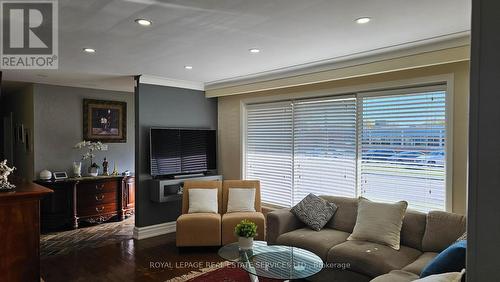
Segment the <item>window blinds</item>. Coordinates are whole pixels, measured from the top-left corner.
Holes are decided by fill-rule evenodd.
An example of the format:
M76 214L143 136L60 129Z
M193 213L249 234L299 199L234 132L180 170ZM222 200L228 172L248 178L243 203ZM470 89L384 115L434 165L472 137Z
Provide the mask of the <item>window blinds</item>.
M361 195L373 200L391 202L402 200L408 201L410 208L424 211L445 209L446 175L446 95L445 91L430 92L383 96L369 96L360 98L359 116L360 120L359 126L360 162L360 178L359 187Z
M292 170L293 164L292 159L293 143L292 139L293 133L292 122L292 108L291 103L277 103L257 105L251 105L247 107L247 116L246 165L245 169L246 173L246 179L258 179L261 183L261 200L263 202L280 206L291 206L292 202Z
M318 195L333 195L355 197L356 171L356 101L354 97L342 99L330 99L298 101L293 104L294 158L294 187L293 202L297 203L310 193Z
M289 101L285 102L248 105L246 117L245 175L246 179L259 179L261 183L262 202L280 206L292 206L310 193L352 197L363 196L376 201L393 202L406 199L413 209L424 211L433 210L444 210L446 206L446 147L447 143L446 108L446 96L445 87L406 90L404 94L400 92L368 93L349 96Z

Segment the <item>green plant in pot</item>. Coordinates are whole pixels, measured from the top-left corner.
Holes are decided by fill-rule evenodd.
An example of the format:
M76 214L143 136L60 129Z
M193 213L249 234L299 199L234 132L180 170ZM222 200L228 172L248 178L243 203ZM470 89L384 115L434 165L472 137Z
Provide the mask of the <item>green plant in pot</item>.
M239 237L238 241L240 249L245 250L252 249L253 245L253 240L257 235L257 225L253 222L249 220L245 219L236 225L235 230L235 235Z

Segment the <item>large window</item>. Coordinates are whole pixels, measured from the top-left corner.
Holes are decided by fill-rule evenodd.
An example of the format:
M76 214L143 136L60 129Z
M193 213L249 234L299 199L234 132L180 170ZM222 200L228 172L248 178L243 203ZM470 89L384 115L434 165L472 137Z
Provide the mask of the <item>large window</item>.
M444 210L446 205L447 115L445 86L437 86L417 89L376 93L365 93L348 96L298 100L275 103L246 105L245 179L261 179L262 202L282 206L292 206L309 193L354 197L363 196L373 200L390 202L407 199L411 208L423 211L434 210Z

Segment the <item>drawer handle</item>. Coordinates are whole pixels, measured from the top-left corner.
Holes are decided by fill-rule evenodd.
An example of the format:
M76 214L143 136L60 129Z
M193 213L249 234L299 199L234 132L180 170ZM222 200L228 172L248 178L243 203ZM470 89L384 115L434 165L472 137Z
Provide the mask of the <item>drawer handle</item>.
M103 190L104 186L105 185L102 184L94 186L96 187L96 190L101 191Z
M104 194L100 194L102 195L96 195L95 197L96 201L102 201L104 198Z
M104 209L103 205L102 207L97 207L95 208L96 212L102 212Z

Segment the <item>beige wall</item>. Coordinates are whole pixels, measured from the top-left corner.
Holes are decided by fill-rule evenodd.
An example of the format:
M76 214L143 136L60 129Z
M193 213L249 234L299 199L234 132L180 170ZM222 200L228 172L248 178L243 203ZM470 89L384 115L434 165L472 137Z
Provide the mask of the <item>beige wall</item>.
M219 162L219 170L225 179L240 179L242 170L241 133L241 107L242 103L258 99L277 100L306 95L313 97L327 93L346 93L365 90L382 85L410 84L427 77L453 75L453 135L452 139L453 149L452 196L452 211L463 214L466 210L466 195L467 177L468 123L469 75L469 61L463 61L394 72L340 80L309 85L278 89L244 94L219 97L218 104Z

